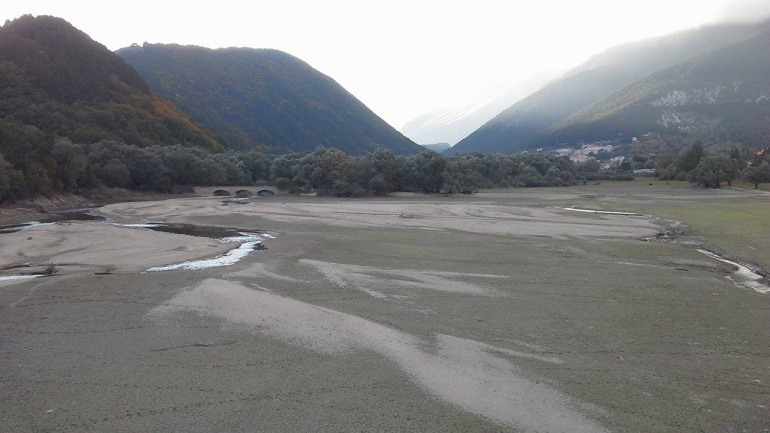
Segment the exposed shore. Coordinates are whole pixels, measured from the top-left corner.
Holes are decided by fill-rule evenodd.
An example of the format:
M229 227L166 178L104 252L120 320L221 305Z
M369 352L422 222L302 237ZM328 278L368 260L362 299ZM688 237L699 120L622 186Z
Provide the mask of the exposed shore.
M710 240L699 232L671 242L645 242L663 229L667 221L650 215L651 203L682 207L754 199L728 190L705 197L686 190L579 187L563 189L490 191L468 197L402 196L364 200L277 196L236 204L200 191L198 196L106 205L94 211L108 220L62 222L1 234L0 268L30 262L41 272L48 263L56 267L51 276L0 282L0 431L374 431L652 431L762 431L768 403L762 387L769 381L768 360L767 295L738 287L726 278L731 266L700 253L692 245ZM209 237L160 232L129 225L144 222L225 227L237 231L271 234L262 241L266 249L245 254L231 265L203 269L144 272L152 267L215 257L240 245ZM606 204L605 214L570 211L564 208L596 209ZM18 268L1 271L5 276L31 269Z

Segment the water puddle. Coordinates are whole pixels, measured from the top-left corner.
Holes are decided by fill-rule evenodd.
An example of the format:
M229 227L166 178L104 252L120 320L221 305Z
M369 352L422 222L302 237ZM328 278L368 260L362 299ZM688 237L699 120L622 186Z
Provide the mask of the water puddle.
M147 228L151 229L165 225L159 222L131 223L117 223L111 222L109 224L121 227L136 228Z
M31 221L19 224L7 225L0 225L0 234L5 234L18 232L26 228L43 226L55 224L52 222L48 222L46 223L38 221Z
M90 213L94 208L80 208L78 209L71 209L47 212L47 215L50 216L51 222L68 221L102 221L106 219L102 216L94 215Z
M256 234L242 232L237 230L226 228L206 226L198 226L190 224L147 224L145 227L155 231L199 237L203 237L222 240L224 242L238 242L250 236L256 236Z
M245 205L252 204L252 202L250 198L242 197L238 198L235 198L226 200L222 200L223 206L234 205Z
M0 282L9 281L25 280L30 279L38 278L44 276L41 274L32 274L28 275L16 275L0 276Z
M245 232L234 229L210 226L201 226L190 224L169 224L157 222L146 222L131 224L114 224L122 227L143 228L159 232L215 239L223 243L238 243L237 247L219 256L213 258L187 261L179 263L148 268L146 272L159 272L175 270L196 270L234 265L254 251L267 249L262 244L263 239L273 239L272 235L257 233Z
M628 216L643 216L642 214L626 212L594 210L571 207L566 207L561 209L565 210L579 212L599 214L613 215Z
M159 222L144 222L142 223L109 223L116 226L132 228L144 228L159 232L217 239L226 242L237 242L242 240L246 236L255 235L250 233L245 234L240 230L228 228L209 226L200 226L192 224L175 224Z
M44 221L31 221L24 223L8 225L0 225L0 234L15 233L27 228L37 227L51 225L58 222L71 221L102 221L106 218L99 216L90 214L91 209L70 209L66 210L48 212L45 216Z
M731 274L726 277L737 285L753 290L759 293L766 294L770 293L770 285L767 284L764 277L750 268L739 263L727 259L713 252L703 249L697 249L697 251L714 259L733 266L737 269Z
M26 223L0 226L0 234L17 232L27 228L51 225L59 222L72 221L104 221L108 224L121 227L144 229L173 234L215 239L223 243L237 243L238 246L215 258L189 261L163 266L152 267L146 272L155 272L182 269L183 270L192 270L233 265L254 251L267 249L262 245L262 240L274 237L266 234L245 232L236 229L188 224L172 224L161 222L119 223L107 221L104 217L90 214L90 209L74 209L52 212L46 215L46 222L32 221ZM18 280L36 277L40 275L16 275L12 276L0 277L0 281Z

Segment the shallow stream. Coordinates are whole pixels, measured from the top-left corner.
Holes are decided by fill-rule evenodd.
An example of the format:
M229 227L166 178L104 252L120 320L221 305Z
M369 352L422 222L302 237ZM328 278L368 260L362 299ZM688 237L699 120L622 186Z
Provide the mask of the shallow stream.
M711 251L703 249L697 249L697 251L719 261L726 263L736 268L727 278L737 285L745 287L760 293L766 294L770 293L770 286L766 281L765 277L746 266L723 257Z
M232 265L249 255L253 251L267 249L262 245L262 241L267 238L274 238L270 235L244 232L240 232L238 236L232 236L219 239L220 242L235 243L239 243L239 246L215 258L187 261L175 264L154 267L147 269L147 272L155 272L175 270L197 270L215 267L228 266Z
M61 222L72 221L100 221L117 226L140 229L146 229L167 233L215 239L220 242L238 244L238 246L215 258L188 261L169 265L152 267L146 272L154 272L174 270L194 270L233 265L254 251L267 249L261 244L264 239L273 238L273 236L266 234L247 232L236 229L210 226L200 226L192 224L173 224L158 222L128 223L124 224L107 221L105 217L89 214L90 209L73 209L75 210L58 211L47 214L45 222L33 221L19 224L0 226L0 234L17 232L29 228L50 225ZM30 274L8 275L0 276L0 281L21 280L43 276L39 273Z

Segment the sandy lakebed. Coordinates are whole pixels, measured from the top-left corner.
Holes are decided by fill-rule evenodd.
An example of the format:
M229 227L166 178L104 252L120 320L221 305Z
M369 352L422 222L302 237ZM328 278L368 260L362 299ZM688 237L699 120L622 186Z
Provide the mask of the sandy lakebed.
M710 209L742 209L770 217L767 195L741 190L708 191L655 184L611 183L568 188L494 190L467 196L396 195L388 198L354 200L286 196L230 201L201 190L198 197L111 204L90 212L106 219L27 225L0 235L0 432L209 431L234 432L358 431L665 432L770 432L770 295L742 286L732 275L738 262L762 275L770 266L766 225L740 242L728 233L706 230Z

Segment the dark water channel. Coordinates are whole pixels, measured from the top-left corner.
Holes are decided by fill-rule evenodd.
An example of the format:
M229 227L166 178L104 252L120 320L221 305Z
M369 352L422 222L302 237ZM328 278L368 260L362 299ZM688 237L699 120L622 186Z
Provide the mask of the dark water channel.
M46 222L73 221L104 221L106 217L91 214L90 212L96 208L84 208L80 209L73 209L49 212L46 214L51 216L51 220Z
M147 224L145 228L155 231L176 234L217 239L233 238L242 236L242 231L228 228L205 226L199 226L191 224L173 224L158 223L154 224Z
M171 224L160 222L152 222L133 224L121 224L109 222L106 218L89 213L94 209L74 209L47 213L43 218L44 221L31 221L26 223L0 226L0 234L17 232L27 228L69 221L101 221L119 226L150 230L174 234L215 239L221 242L238 244L233 249L215 258L190 261L176 264L151 268L147 271L162 271L179 269L188 270L231 265L237 262L254 251L268 249L262 244L262 240L274 238L267 234L247 232L238 229L209 226L200 226L192 224ZM0 281L14 279L20 279L33 277L41 275L11 275L9 276L0 276Z
M11 233L17 232L25 228L51 224L58 222L69 221L103 221L106 219L102 216L94 215L89 213L92 209L89 208L85 209L72 209L48 212L43 216L42 221L31 221L19 224L4 225L0 225L0 234Z
M161 222L150 222L139 224L115 224L128 227L144 228L155 231L169 233L216 239L233 238L242 236L242 231L230 228L226 228L209 226L200 226L192 224L169 224ZM30 227L42 226L60 222L75 221L107 221L105 217L90 213L94 208L87 208L85 209L73 209L48 212L41 219L41 221L31 221L18 224L4 225L0 225L0 234L17 232Z

